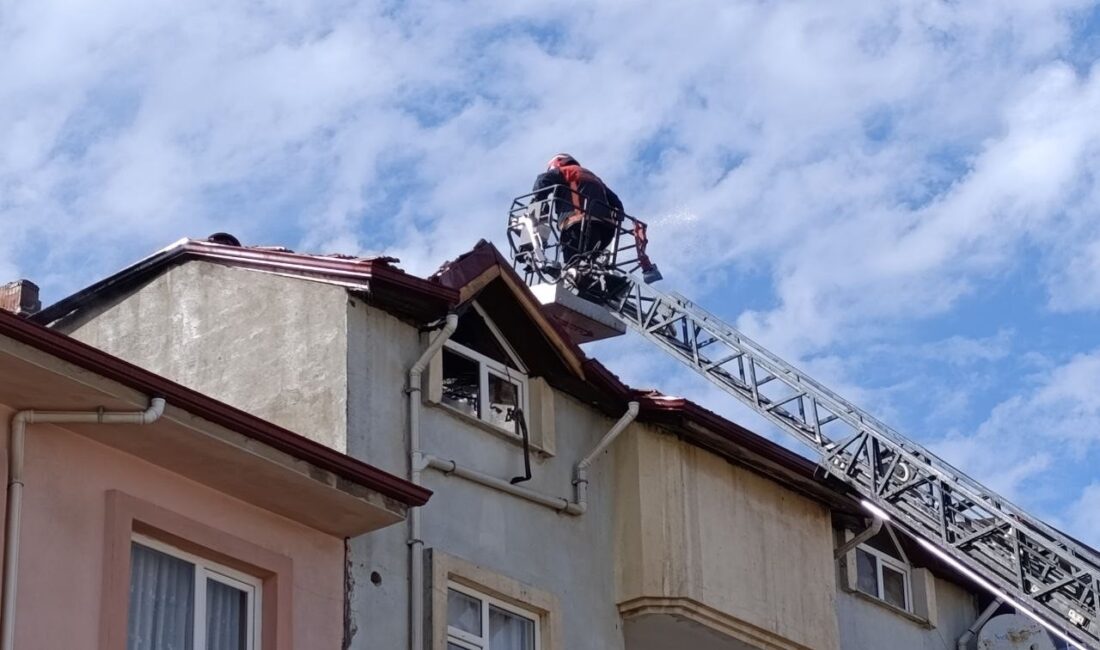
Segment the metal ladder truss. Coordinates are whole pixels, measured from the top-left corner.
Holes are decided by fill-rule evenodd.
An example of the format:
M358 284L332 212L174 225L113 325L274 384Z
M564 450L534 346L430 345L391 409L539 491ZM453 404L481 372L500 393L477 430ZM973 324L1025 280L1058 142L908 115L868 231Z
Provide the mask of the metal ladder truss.
M1089 647L1100 647L1098 612L1100 593L1100 556L1023 511L841 397L682 296L660 292L629 274L627 288L604 302L604 306L633 329L819 453L822 467L890 516L891 521L924 540L1008 594L1068 636Z

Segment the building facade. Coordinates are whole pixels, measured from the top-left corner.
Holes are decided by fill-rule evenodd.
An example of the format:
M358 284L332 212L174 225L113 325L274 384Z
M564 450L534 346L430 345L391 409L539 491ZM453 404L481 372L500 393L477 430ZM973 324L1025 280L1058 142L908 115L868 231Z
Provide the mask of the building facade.
M384 259L345 259L186 240L40 312L35 319L80 340L390 473L406 476L434 492L410 523L349 538L348 616L340 630L344 647L509 650L616 649L927 649L953 647L990 599L888 526L856 546L841 548L871 525L866 513L844 488L819 476L813 463L691 402L630 388L581 350L547 314L495 249L484 242L428 279L403 274Z
M404 519L409 507L425 504L429 491L64 336L0 310L0 430L6 443L3 620L3 647L135 650L194 647L208 650L341 648L346 613L345 538L365 538Z

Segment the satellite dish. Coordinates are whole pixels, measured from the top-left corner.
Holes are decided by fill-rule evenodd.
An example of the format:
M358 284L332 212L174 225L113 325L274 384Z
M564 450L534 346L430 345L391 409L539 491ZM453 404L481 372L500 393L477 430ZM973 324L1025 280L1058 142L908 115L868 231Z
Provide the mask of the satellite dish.
M1029 618L1019 614L1003 614L992 618L983 626L978 636L977 650L1056 650L1054 645L1045 629L1036 622Z

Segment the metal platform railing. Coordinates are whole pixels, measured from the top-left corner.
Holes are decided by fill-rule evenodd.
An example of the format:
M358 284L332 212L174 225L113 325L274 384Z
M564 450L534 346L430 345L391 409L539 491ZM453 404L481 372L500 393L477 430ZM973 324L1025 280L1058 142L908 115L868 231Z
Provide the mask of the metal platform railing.
M564 283L583 297L602 302L626 285L631 274L639 273L649 282L660 280L659 272L646 255L647 223L615 209L606 203L582 197L565 185L556 185L515 198L509 211L507 233L514 267L528 285Z

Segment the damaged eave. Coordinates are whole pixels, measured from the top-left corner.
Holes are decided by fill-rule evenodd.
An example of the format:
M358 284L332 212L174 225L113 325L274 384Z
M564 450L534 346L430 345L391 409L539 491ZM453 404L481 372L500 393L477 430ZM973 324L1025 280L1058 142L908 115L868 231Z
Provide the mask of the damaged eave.
M493 245L482 240L471 251L448 263L432 277L433 282L458 292L458 304L464 305L490 291L497 281L505 287L513 300L517 302L523 314L531 321L532 329L544 338L555 355L573 377L581 381L585 379L585 355L546 314L538 301L527 286Z

